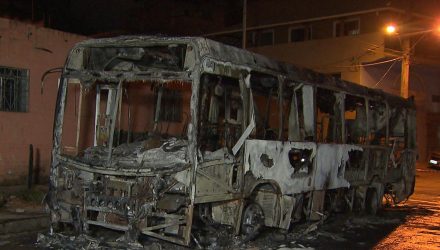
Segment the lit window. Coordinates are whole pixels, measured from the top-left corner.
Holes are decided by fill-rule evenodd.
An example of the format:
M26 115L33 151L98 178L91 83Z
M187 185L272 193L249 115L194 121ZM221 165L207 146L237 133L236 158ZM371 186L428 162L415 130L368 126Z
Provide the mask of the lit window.
M340 21L335 21L334 24L334 37L348 36L352 35L356 35L360 34L360 21L357 17L357 19L351 19Z
M0 66L0 111L19 112L27 112L28 108L28 101L29 79L29 72L27 69L23 69L4 67Z

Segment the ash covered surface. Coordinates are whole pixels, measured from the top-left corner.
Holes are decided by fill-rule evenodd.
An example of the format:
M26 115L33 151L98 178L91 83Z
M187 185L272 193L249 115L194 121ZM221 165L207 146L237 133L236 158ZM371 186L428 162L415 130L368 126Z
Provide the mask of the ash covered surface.
M284 250L297 249L325 249L355 247L358 249L368 249L372 247L371 242L355 239L360 237L362 231L368 231L376 234L379 229L387 228L391 230L397 225L402 223L404 219L385 213L385 215L379 217L367 216L359 216L340 214L330 217L325 217L321 220L316 222L299 223L293 224L289 232L265 228L255 240L249 241L243 236L235 236L231 227L220 225L195 225L192 234L192 243L188 248L152 238L144 236L139 237L139 242L131 243L124 241L122 234L110 230L99 228L94 229L93 237L82 234L78 236L71 234L39 234L36 246L43 248L84 249L173 249L177 250L184 249L276 249Z
M126 242L122 236L116 239L108 238L112 233L106 235L102 234L98 236L93 237L85 234L75 235L71 234L51 233L53 234L47 233L48 234L38 233L37 239L36 246L41 248L60 249L73 249L71 250L82 249L86 250L93 249L148 249L153 250L158 249L162 249L162 246L158 243L155 242L147 244L141 244L138 242Z
M126 144L122 144L116 147L112 151L112 157L109 165L107 162L109 151L108 147L100 146L90 147L85 150L83 157L78 157L76 160L89 164L97 166L117 166L121 169L126 168L168 168L181 167L188 164L188 160L187 147L188 141L175 138L170 138L158 147L151 148L153 144L159 144L156 142L151 144L151 140L147 140Z

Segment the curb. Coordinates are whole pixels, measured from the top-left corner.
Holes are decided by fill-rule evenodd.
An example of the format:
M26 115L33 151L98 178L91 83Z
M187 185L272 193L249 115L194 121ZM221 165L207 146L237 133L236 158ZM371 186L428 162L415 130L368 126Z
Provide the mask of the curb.
M416 171L419 172L429 172L440 173L440 170L438 169L429 168L427 169L423 169L417 168Z
M49 226L49 216L47 215L40 215L32 217L15 219L9 220L2 222L0 222L0 234L9 234L23 232L37 231L43 229L48 228Z

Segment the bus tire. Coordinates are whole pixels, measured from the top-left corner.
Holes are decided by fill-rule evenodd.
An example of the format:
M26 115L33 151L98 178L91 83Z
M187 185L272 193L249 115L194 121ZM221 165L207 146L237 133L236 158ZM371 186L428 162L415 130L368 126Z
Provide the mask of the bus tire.
M246 242L254 239L257 237L261 230L264 226L264 215L263 210L260 205L254 202L250 202L246 207L243 212L241 224L241 229L242 233L245 237L244 242Z

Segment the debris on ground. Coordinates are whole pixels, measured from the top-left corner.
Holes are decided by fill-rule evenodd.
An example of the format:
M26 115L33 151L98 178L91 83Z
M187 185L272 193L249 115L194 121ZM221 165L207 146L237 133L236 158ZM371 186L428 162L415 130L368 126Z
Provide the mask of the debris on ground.
M89 235L81 234L77 236L73 235L67 235L58 233L46 234L39 233L37 239L37 243L35 244L39 247L60 249L59 248L71 250L81 249L85 250L98 249L129 249L133 250L146 249L151 249L158 250L162 249L161 245L154 243L143 247L140 243L136 242L127 242L122 240L109 241L103 238L95 238Z
M400 223L401 219L374 217L367 216L361 217L345 217L345 219L340 220L341 232L339 233L332 232L324 223L328 217L324 216L321 220L315 222L297 225L289 233L269 230L263 232L261 236L254 241L243 243L243 237L234 235L230 228L226 228L214 226L197 230L192 234L193 244L192 248L201 249L223 249L230 248L263 249L292 250L310 250L315 249L307 245L319 237L324 237L337 242L346 242L349 240L343 237L343 232L349 231L361 227L372 227L377 228L378 225ZM71 249L173 249L178 249L175 245L171 245L164 242L159 243L155 242L152 244L143 246L139 244L130 244L123 240L121 241L116 240L110 241L101 237L94 238L87 235L71 236L55 233L51 235L47 234L39 234L37 246L44 247ZM275 241L274 238L279 238L279 241Z
M51 234L45 234L39 233L37 239L37 246L41 247L45 247L69 249L98 249L99 245L100 245L100 241L89 236L83 234L78 236L69 236L61 234L55 233Z
M306 247L302 248L294 247L293 248L283 247L284 248L279 248L276 250L314 250L314 248Z

